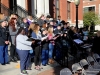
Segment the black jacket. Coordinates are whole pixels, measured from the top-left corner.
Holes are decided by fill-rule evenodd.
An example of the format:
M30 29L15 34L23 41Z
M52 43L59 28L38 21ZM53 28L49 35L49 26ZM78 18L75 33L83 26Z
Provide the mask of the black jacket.
M26 23L22 22L20 26L20 27L27 28L28 28L29 24L28 26L28 23Z
M48 46L49 42L46 40L45 40L41 42L42 48L44 50L48 50ZM42 35L42 37L45 37L47 35Z
M44 22L42 19L38 19L37 22L41 28L43 26Z
M5 45L5 41L9 41L7 40L11 41L10 40L9 30L6 28L2 28L0 25L0 46L4 46Z
M62 31L57 29L55 31L54 29L54 34L62 33Z
M92 52L96 53L100 55L100 37L95 37L93 41Z

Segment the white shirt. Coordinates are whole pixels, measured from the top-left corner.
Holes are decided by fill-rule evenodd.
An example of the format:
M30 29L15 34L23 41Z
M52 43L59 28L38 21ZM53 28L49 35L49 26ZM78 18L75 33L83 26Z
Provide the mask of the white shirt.
M32 49L31 45L33 43L29 41L25 41L29 38L25 35L19 34L16 38L16 48L20 50L32 50Z

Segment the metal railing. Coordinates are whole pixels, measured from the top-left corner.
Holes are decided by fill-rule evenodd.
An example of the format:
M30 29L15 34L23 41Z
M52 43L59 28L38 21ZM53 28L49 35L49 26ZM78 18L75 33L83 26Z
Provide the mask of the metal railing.
M0 13L3 13L4 15L9 17L9 16L14 13L16 12L12 10L6 6L4 4L0 3ZM18 18L21 20L22 17L18 15Z
M17 10L16 13L17 14L21 17L28 17L26 16L31 15L36 22L37 18L34 14L33 14L29 12L25 9L19 5L18 5L13 8Z
M31 13L27 11L27 10L22 7L18 5L13 7L14 11L9 8L3 4L1 2L0 4L0 13L6 14L4 15L6 16L10 16L10 14L14 13L18 14L18 18L21 19L23 17L28 17L26 16L31 15L35 21L37 21L37 17Z

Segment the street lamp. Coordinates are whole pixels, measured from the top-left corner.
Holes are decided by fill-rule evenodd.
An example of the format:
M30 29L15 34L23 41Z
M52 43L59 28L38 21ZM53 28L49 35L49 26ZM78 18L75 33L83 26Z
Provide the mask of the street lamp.
M80 3L80 0L74 0L74 2L76 6L76 27L78 30L78 7Z

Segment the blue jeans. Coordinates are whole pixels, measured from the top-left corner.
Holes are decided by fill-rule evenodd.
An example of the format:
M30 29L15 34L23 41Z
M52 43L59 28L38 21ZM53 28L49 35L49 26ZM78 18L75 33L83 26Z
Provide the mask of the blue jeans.
M21 71L26 70L28 67L29 69L30 63L29 50L19 50L17 49L18 54L20 59L20 67Z
M54 46L52 43L49 43L49 59L51 59L53 54Z
M0 63L2 64L6 64L8 61L8 46L6 45L4 46L0 46Z
M42 65L46 65L48 62L48 50L44 50L43 48L42 53Z

